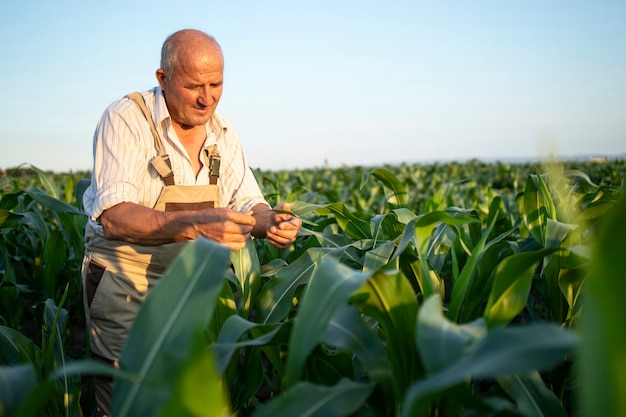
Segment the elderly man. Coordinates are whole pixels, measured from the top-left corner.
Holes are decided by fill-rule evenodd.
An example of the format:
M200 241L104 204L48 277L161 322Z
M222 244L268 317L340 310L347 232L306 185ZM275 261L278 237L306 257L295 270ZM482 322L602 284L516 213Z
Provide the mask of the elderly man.
M182 30L169 36L162 46L161 67L156 72L158 86L147 92L130 94L107 108L97 126L94 137L94 161L91 184L84 196L84 206L89 219L85 234L86 245L83 272L84 297L92 355L116 365L136 314L150 287L155 283L187 241L201 237L207 238L235 250L243 248L248 237L265 238L277 248L287 248L296 238L302 221L284 212L289 210L289 204L277 205L278 211L271 211L247 163L245 154L236 132L227 120L215 111L222 94L224 61L221 48L214 38L198 30ZM112 381L97 377L95 384L96 402L100 416L109 412Z

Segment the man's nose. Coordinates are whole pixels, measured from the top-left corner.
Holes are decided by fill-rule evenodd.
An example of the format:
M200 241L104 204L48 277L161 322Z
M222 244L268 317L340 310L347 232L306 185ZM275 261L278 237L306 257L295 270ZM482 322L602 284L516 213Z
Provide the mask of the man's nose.
M204 106L209 106L213 104L214 100L212 96L212 90L210 85L206 85L201 88L200 93L197 100L198 103Z

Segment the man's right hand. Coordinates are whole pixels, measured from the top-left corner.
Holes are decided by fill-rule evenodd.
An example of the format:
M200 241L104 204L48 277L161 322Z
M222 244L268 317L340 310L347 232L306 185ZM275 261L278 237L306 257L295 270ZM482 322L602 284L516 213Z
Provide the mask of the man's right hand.
M233 250L238 250L244 248L256 222L254 217L249 213L243 213L223 208L216 209L208 209L197 212L197 222L193 224L199 236L202 236L228 247Z

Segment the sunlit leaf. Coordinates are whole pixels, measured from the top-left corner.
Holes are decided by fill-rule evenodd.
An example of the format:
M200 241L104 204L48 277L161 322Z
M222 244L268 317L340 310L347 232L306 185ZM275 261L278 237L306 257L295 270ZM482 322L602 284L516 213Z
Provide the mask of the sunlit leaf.
M213 313L212 307L224 284L224 273L230 263L230 252L227 247L202 239L189 243L156 285L149 293L136 318L120 360L120 368L137 375L137 382L117 379L114 387L111 414L117 416L155 415L172 395L175 372L181 367L190 351L196 337L209 322Z
M493 284L485 309L484 317L490 327L507 325L526 305L531 286L534 270L538 262L556 249L543 249L537 251L514 254L504 259L493 272L491 280Z
M229 408L228 397L217 371L215 362L212 352L207 349L204 338L198 337L193 345L192 350L188 357L181 365L175 378L175 385L174 392L162 411L161 416L166 417L174 416L187 417L227 417L231 415Z
M240 310L240 314L246 319L249 314L253 303L256 298L261 285L261 267L253 240L248 239L245 248L231 253L231 261L241 289Z
M408 194L406 189L403 184L399 181L395 175L388 170L383 168L378 168L364 175L360 185L362 190L370 175L378 179L388 188L393 192L393 198L389 200L393 204L399 206L406 206L408 202Z

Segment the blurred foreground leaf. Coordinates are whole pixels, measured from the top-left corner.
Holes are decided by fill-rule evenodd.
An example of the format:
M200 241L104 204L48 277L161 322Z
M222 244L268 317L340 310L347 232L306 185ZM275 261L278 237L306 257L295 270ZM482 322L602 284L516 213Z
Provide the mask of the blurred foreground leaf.
M625 195L616 205L605 220L597 244L593 247L592 262L584 296L584 307L582 315L582 353L580 363L583 388L582 400L584 416L626 416L626 349L626 327L623 322L626 315L626 304L623 299L626 292L626 202Z
M175 389L176 377L180 369L184 367L198 334L208 325L212 316L216 300L224 284L224 274L230 263L230 249L204 239L198 239L188 244L172 265L161 278L159 282L149 293L136 318L120 360L121 368L136 375L136 382L124 379L117 380L114 388L111 414L119 417L126 416L156 415L170 398Z

